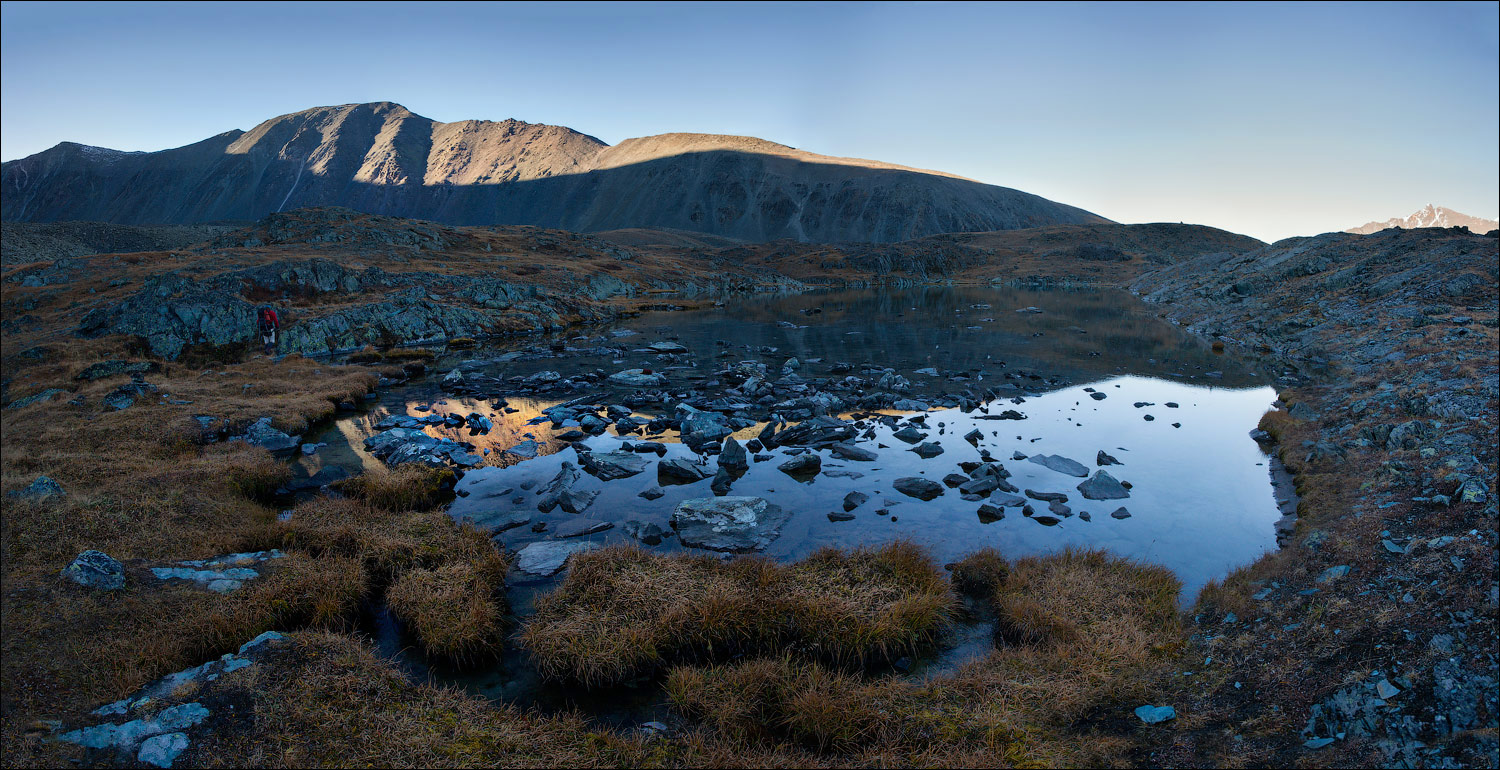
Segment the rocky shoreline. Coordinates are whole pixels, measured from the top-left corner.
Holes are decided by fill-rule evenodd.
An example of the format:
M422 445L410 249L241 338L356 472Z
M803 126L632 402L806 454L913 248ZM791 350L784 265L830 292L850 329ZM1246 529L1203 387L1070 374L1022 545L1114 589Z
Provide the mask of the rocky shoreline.
M1279 456L1296 475L1300 518L1285 548L1207 591L1193 615L1195 627L1183 669L1163 684L1195 718L1141 738L1144 762L1212 765L1232 757L1255 764L1420 767L1497 767L1497 604L1500 600L1495 571L1497 527L1497 240L1459 230L1386 231L1368 236L1334 234L1282 242L1250 253L1209 257L1141 276L1130 288L1191 332L1269 354L1283 362L1282 395L1291 408L1262 423L1279 442Z

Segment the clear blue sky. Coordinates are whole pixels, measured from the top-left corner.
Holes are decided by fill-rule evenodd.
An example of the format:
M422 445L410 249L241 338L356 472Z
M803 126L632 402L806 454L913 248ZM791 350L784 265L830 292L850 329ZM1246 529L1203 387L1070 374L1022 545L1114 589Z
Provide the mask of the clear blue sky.
M1077 205L1122 222L1183 221L1213 225L1267 239L1328 231L1409 213L1430 202L1488 218L1500 212L1500 52L1500 4L917 4L272 4L86 4L5 2L0 38L0 158L17 159L67 140L128 150L171 148L313 105L389 100L436 120L513 118L568 126L608 141L674 131L747 134L825 154L863 157L951 172Z

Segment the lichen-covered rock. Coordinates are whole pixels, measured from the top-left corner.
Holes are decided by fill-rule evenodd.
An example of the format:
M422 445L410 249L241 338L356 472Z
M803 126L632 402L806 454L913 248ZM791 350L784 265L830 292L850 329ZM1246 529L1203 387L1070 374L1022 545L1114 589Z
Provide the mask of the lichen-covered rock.
M780 533L780 528L791 516L782 509L760 497L725 496L714 498L701 498L685 500L674 508L672 523L682 545L718 551L737 552L761 550L770 544Z
M72 563L62 570L61 574L74 582L87 587L103 590L119 590L125 587L125 574L123 565L103 552L95 550L88 550L79 554Z

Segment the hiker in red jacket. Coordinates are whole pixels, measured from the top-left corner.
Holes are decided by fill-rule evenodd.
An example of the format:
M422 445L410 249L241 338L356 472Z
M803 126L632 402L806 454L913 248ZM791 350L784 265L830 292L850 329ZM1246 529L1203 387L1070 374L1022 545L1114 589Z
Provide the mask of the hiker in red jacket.
M263 306L258 310L257 319L258 327L266 355L270 355L275 350L279 328L279 318L274 308L270 306Z

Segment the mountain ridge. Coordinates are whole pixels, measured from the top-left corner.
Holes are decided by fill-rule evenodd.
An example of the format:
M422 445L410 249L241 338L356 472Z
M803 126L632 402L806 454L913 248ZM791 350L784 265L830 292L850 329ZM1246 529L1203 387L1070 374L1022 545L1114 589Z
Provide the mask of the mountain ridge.
M7 221L87 220L125 224L173 224L254 219L289 208L336 205L376 214L419 218L459 225L524 224L586 232L640 227L676 229L753 241L775 240L888 242L950 231L991 231L1050 225L1104 223L1104 217L1027 193L949 174L869 160L818 155L755 137L682 133L628 139L615 146L570 128L515 120L436 122L389 101L312 108L268 119L248 131L228 131L179 148L134 154L66 142L35 155L2 164L3 219Z
M1399 217L1381 221L1373 221L1360 226L1348 229L1342 232L1358 234L1369 234L1392 228L1412 229L1430 227L1449 227L1462 226L1467 227L1476 234L1483 234L1500 226L1500 222L1472 216L1430 203L1407 217Z

